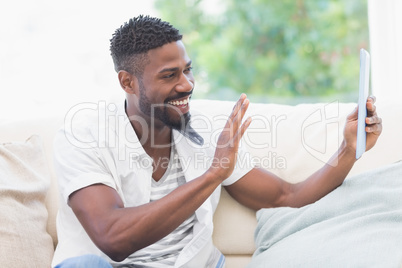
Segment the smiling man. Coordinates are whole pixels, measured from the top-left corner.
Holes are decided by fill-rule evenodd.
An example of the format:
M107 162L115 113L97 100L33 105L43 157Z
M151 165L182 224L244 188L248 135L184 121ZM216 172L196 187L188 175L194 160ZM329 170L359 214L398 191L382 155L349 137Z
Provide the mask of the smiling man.
M57 226L59 240L52 266L64 267L224 267L225 258L212 243L213 214L218 202L222 185L239 202L253 209L283 206L299 207L316 201L340 185L355 162L357 109L349 115L345 128L343 142L329 163L301 183L290 184L265 170L256 168L250 163L241 167L236 166L236 160L246 153L239 149L239 142L251 122L250 118L242 120L250 102L243 93L237 101L214 147L211 146L212 133L197 132L197 122L201 114L190 109L190 99L195 86L191 59L187 54L179 31L168 23L156 18L141 16L131 19L117 30L111 40L111 52L120 84L127 97L117 109L99 109L97 115L102 114L106 123L91 115L76 116L69 126L59 131L55 141L55 164L59 182L62 201L58 215ZM373 97L367 100L368 111L367 124L367 149L373 148L382 129L381 120L376 114ZM197 165L199 155L214 160L205 165ZM104 130L108 135L100 135Z

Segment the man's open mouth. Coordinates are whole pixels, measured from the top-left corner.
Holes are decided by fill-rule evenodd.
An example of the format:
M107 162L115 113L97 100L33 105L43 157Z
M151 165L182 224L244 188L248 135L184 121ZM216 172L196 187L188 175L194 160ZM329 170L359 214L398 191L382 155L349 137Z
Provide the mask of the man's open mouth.
M189 100L191 96L192 95L189 95L185 98L180 100L176 100L170 101L167 103L174 106L181 107L186 106L189 102Z

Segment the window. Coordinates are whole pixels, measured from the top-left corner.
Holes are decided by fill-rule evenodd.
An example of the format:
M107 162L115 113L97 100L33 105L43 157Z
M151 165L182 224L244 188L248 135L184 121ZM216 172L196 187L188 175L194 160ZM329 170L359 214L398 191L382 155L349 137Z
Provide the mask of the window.
M197 88L194 96L203 98L236 99L241 92L246 92L251 100L262 102L296 103L301 102L332 101L355 101L357 96L359 69L359 52L361 47L369 50L369 42L367 12L367 0L318 0L314 1L300 0L286 0L282 1L264 0L253 1L233 0L222 1L214 0L205 1L178 0L174 7L164 0L156 0L156 6L165 19L169 21L184 32L184 41L194 62L194 71L197 76Z

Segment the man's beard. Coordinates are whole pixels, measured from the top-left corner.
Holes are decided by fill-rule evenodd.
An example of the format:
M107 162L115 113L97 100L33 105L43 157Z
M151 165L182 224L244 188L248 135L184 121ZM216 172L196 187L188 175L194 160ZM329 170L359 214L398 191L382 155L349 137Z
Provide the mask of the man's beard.
M169 104L169 109L174 109L177 113L180 119L175 120L169 116L167 108L167 102L170 100L165 100L164 104L152 104L148 98L145 93L146 89L141 80L140 79L139 84L140 93L139 106L141 112L148 116L153 120L157 119L169 128L178 130L180 132L185 136L195 143L199 145L203 145L204 141L202 137L193 129L189 123L191 118L190 112L184 113L186 114L181 114L180 110ZM181 95L175 96L175 100L186 96L191 95L192 91L188 93L182 93ZM152 121L151 124L155 124Z
M179 131L183 132L189 122L191 118L190 112L184 113L186 114L181 114L180 110L172 105L168 108L174 110L177 114L179 119L175 119L170 116L168 112L167 101L161 104L152 104L148 98L145 93L146 89L141 80L139 83L140 94L139 105L141 112L153 119L156 119L160 121L165 125L173 129L179 130ZM185 97L191 94L191 92L185 93L176 97L176 99ZM155 123L151 122L153 124Z

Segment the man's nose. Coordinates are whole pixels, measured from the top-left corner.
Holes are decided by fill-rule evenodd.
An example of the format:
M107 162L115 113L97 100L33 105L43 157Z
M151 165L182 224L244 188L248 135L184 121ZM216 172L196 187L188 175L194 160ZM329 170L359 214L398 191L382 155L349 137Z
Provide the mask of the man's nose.
M176 90L179 92L188 92L192 90L194 86L194 81L192 77L193 76L187 76L186 74L182 74L180 78L179 82L176 86Z

